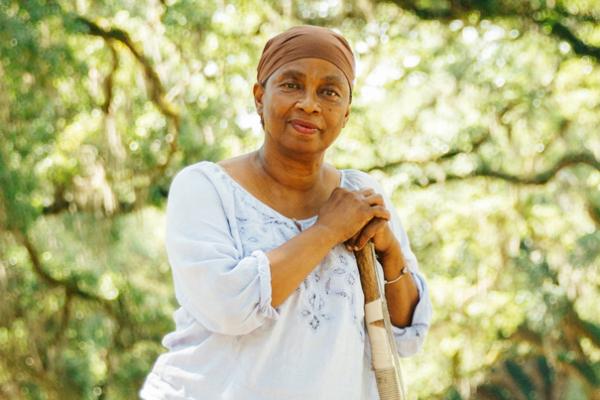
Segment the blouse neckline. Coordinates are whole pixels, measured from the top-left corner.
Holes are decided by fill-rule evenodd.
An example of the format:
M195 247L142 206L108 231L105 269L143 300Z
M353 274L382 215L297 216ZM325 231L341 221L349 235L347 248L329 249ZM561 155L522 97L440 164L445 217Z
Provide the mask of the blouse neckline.
M279 217L279 218L304 225L317 219L318 215L314 215L310 217L303 219L298 219L289 217L284 215L259 199L238 182L220 165L214 162L210 161L204 161L215 166L218 171L222 174L236 187L241 191L248 197L265 209L269 211ZM344 170L340 170L340 182L338 187L344 187L345 182L346 178Z

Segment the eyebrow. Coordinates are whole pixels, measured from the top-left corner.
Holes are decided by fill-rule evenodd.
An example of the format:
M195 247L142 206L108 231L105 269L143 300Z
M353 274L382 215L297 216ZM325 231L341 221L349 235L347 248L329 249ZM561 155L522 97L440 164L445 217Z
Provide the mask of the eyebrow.
M298 78L305 78L306 76L305 74L300 71L296 70L286 70L281 74L279 78L293 77ZM344 81L337 76L333 75L329 75L322 79L323 80L330 83L335 83L339 85L343 85Z

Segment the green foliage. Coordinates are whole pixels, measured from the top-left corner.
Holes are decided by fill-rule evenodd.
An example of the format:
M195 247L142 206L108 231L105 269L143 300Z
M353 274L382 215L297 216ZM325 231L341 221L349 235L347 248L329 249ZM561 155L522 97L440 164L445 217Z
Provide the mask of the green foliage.
M526 399L530 400L535 398L535 391L534 384L522 368L516 363L513 361L509 360L505 362L505 367L507 371L512 378L518 386L522 394Z
M554 370L548 362L545 356L539 356L536 358L537 368L537 372L542 378L543 385L544 389L541 391L546 397L550 397L552 392L552 388L556 379Z
M463 399L459 392L454 388L451 388L448 393L445 397L445 400L461 400Z
M501 386L493 384L484 384L479 387L479 393L483 398L497 400L509 400L513 399L513 398L508 390Z
M174 0L161 2L0 0L0 377L0 399L133 399L162 348L160 341L173 327L171 315L176 306L163 241L165 202L172 177L182 167L204 159L219 160L257 148L263 136L251 96L259 54L267 38L294 24L313 23L340 29L356 51L358 70L350 121L326 157L336 166L369 170L392 196L430 286L436 315L423 353L405 362L411 399L592 399L600 397L600 320L596 309L600 298L600 140L596 132L600 122L600 9L595 1L287 1L210 1Z

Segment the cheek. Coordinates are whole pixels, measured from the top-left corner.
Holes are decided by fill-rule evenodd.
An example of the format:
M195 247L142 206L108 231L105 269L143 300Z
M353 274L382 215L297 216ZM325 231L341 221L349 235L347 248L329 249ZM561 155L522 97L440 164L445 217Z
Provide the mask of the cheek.
M277 101L279 102L273 102L269 108L268 112L271 116L275 117L279 117L285 114L286 113L287 105L286 103L282 101Z
M344 121L344 114L333 108L328 108L328 112L335 116L330 119L331 123L336 126L342 126Z
M268 120L271 125L279 123L278 122L278 110L276 107L272 106L271 107L265 108L263 118L264 116L265 120Z

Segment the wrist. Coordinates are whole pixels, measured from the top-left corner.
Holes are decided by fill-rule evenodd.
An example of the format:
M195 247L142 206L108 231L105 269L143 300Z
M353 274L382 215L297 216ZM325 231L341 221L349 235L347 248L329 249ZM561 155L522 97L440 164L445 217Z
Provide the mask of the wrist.
M384 276L386 281L390 281L395 279L406 271L406 265L399 242L396 239L393 244L387 248L385 252L378 254L381 264L383 268Z
M377 252L378 257L383 261L390 259L402 258L402 253L400 244L396 238L392 237L389 245L385 247L386 248Z
M332 248L342 241L339 238L339 236L335 229L330 228L317 222L317 223L308 229L315 231L319 238L331 248Z

